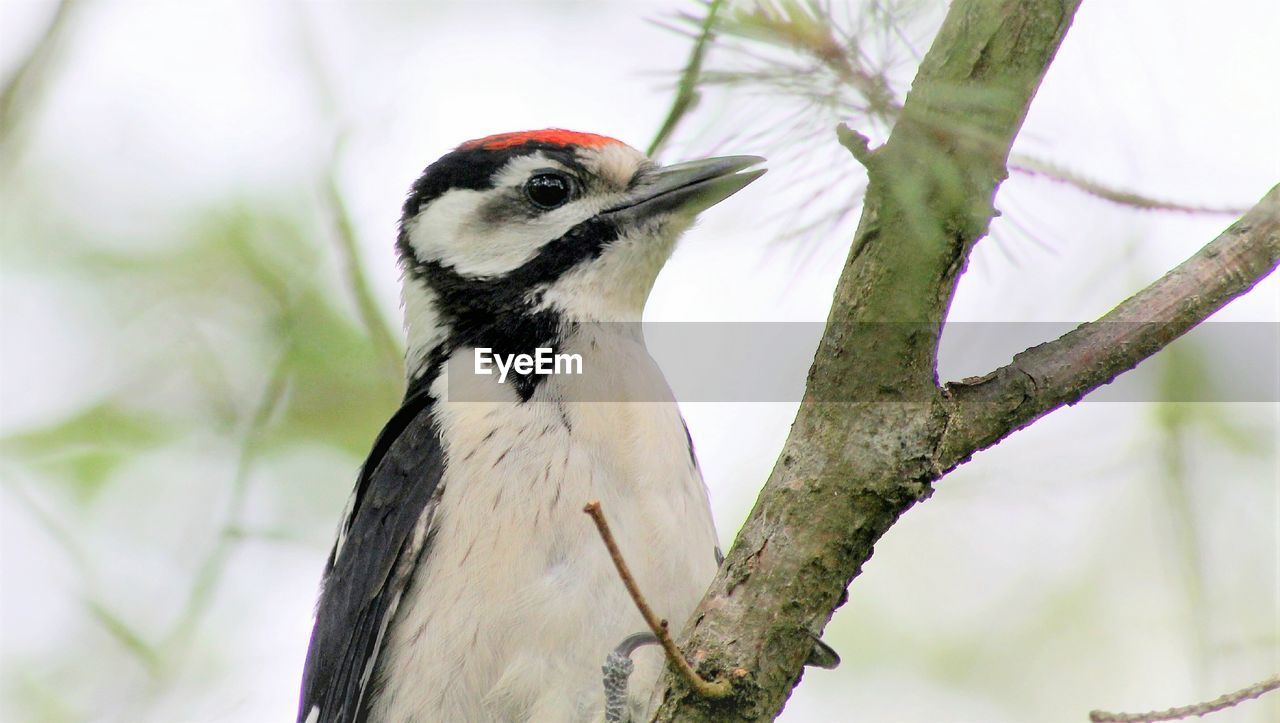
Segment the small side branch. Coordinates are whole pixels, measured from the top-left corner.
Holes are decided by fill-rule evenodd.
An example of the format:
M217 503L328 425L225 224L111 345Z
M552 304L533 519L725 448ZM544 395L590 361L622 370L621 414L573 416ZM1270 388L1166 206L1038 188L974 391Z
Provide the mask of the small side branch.
M1265 278L1280 264L1280 186L1276 186L1237 222L1192 257L1096 321L1085 324L1058 339L1020 352L1009 364L981 377L946 385L952 412L937 460L939 470L948 470L968 459L972 453L988 447L1057 408L1074 402L1142 362Z
M836 131L838 142L850 152L856 160L869 170L871 166L874 152L870 147L870 140L864 135L853 129L847 123L842 123L837 126Z
M727 697L731 691L731 684L723 680L707 681L698 674L686 660L669 633L667 621L660 619L652 610L643 596L614 538L598 501L591 501L582 510L591 517L607 549L620 577L645 621L661 644L670 663L698 695L706 698L717 699Z
M1098 710L1092 711L1089 716L1092 723L1155 723L1161 721L1171 721L1218 712L1237 705L1244 701L1257 698L1266 693L1280 688L1280 673L1245 688L1219 697L1213 700L1186 706L1159 711L1132 714L1107 712Z

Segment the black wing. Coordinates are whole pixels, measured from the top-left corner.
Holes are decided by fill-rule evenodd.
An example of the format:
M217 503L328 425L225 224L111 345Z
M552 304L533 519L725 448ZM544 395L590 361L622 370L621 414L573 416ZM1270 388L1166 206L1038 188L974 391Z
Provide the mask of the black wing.
M383 636L408 581L429 540L430 517L440 493L444 462L439 434L431 418L431 399L424 391L406 401L380 433L362 469L348 514L326 567L304 671L298 720L322 723L346 723L363 720L367 713L368 693Z

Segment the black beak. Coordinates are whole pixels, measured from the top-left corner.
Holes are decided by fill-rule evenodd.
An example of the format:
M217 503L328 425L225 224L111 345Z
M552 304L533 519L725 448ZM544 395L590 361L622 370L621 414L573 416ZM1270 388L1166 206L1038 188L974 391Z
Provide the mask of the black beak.
M608 209L605 214L615 217L646 217L665 212L676 212L691 216L701 212L727 198L765 174L765 168L738 173L764 162L764 158L756 156L727 156L680 163L643 172L642 178L628 199L618 206Z

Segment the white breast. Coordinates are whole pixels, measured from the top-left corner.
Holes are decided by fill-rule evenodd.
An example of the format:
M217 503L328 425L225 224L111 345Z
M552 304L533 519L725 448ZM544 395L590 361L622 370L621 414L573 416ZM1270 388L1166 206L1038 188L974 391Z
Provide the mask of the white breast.
M432 389L455 400L439 403L435 410L449 463L427 553L391 626L379 665L383 686L373 705L373 719L391 721L581 721L599 719L603 708L601 668L607 654L627 636L646 629L582 506L599 499L623 552L653 608L678 628L689 616L714 575L716 538L704 485L691 457L683 422L659 372L638 340L611 333L583 332L563 350L583 349L588 375L547 379L529 402L520 403L513 390L492 378L450 383L446 372ZM649 692L662 666L661 652L654 646L638 650L631 688L636 717L644 715ZM471 364L470 350L459 350L465 364ZM462 383L489 386L462 390Z

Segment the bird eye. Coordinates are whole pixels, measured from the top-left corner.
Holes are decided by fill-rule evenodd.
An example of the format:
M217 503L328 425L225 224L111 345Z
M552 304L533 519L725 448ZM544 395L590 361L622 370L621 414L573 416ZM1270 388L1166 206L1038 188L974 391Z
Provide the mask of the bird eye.
M567 202L571 195L572 187L571 180L563 174L544 172L532 176L526 183L524 189L526 195L533 204L544 209L552 209L560 206Z

